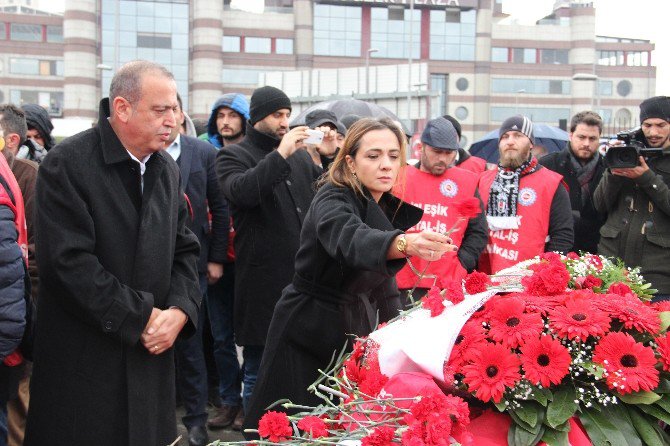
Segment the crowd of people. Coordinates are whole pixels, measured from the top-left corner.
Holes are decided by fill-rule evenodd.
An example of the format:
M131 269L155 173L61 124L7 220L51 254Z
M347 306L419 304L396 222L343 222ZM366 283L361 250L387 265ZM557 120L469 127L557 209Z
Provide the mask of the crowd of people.
M408 137L396 121L314 110L306 116L304 125L290 126L292 102L284 92L268 85L255 90L249 100L241 93L227 93L215 100L208 121L195 124L184 111L172 74L157 63L133 60L116 71L107 98L102 99L96 126L54 145L48 113L38 105L0 105L0 243L0 445L170 445L177 438L176 403L183 404L189 446L209 443L208 429L255 429L262 414L273 402L286 398L299 405L319 404L307 389L336 353L421 298L433 287L460 280L475 269L490 274L547 251L583 251L622 258L629 266L641 266L643 276L659 291L655 299L670 299L670 268L665 249L670 247L670 128L670 97L651 97L640 104L640 128L634 135L645 147L662 149L659 157L640 154L634 167L609 167L598 150L604 122L593 110L577 113L570 122L569 141L563 150L536 159L533 123L527 116L510 116L499 129L499 165L491 165L460 148L461 126L451 115L428 120L422 133L420 158L416 165L407 165ZM456 212L459 201L476 201L482 213L464 218ZM312 129L322 132L321 143L308 144ZM207 404L213 401L217 408L208 420Z

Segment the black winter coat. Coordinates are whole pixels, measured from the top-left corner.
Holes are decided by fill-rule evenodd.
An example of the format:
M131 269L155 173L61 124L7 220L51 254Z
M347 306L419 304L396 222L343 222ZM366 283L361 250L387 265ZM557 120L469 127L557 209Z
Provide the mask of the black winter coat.
M285 160L276 150L280 141L272 136L262 133L247 124L246 137L241 143L223 148L217 155L216 170L223 193L228 202L236 233L234 244L236 257L234 315L234 327L236 343L240 345L264 346L275 305L282 293L282 289L291 282L294 272L294 261L298 246L303 219L314 195L313 183L322 172L312 161L306 151L299 150Z
M567 147L563 151L551 153L539 159L539 163L551 170L562 175L568 189L572 211L574 226L574 243L572 251L576 252L584 251L596 254L600 237L599 230L607 218L607 214L599 212L595 209L593 202L593 195L606 168L602 156L599 157L593 176L588 185L588 195L584 197L576 174L572 166L569 142Z
M166 309L175 305L190 317L181 335L195 332L201 296L196 268L199 247L196 237L186 226L188 213L184 195L180 190L178 166L167 152L156 152L148 159L142 193L139 164L133 161L108 122L108 99L101 101L99 126L69 138L51 150L40 167L37 184L37 256L41 281L38 309L30 406L24 445L166 446L176 439L174 354L172 349L158 356L149 354L139 340L153 308Z
M366 336L371 332L377 321L384 322L397 315L400 303L395 275L405 264L405 259L387 260L387 253L394 238L403 231L419 222L423 213L420 209L402 202L390 194L384 194L378 204L372 198L359 196L353 190L327 184L319 190L305 219L295 263L296 274L292 284L287 287L276 307L253 395L245 419L246 428L256 428L267 406L282 398L288 398L295 404L317 405L321 401L306 389L319 377L318 370L325 370L332 358L352 340L349 335Z

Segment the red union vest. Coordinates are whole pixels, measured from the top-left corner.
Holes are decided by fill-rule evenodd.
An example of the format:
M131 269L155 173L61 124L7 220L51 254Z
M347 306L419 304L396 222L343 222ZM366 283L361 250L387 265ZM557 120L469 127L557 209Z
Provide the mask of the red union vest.
M457 165L457 167L479 174L483 173L486 169L486 161L483 159L473 155L471 155L465 160L461 163Z
M424 210L423 217L419 223L407 231L408 233L417 232L428 229L437 232L445 232L453 227L459 217L453 212L448 212L450 203L474 196L477 187L478 175L457 167L448 168L442 176L436 176L422 171L412 166L406 166L405 171L405 185L396 186L393 193L399 198ZM434 275L443 280L460 280L466 276L467 272L462 266L455 252L447 253L439 260L431 262L425 274ZM418 278L408 264L396 276L399 289L412 289L415 285L419 288L430 288L434 282L434 278L425 278L417 285ZM469 221L460 221L455 232L450 235L454 243L459 247ZM428 262L417 257L411 257L412 264L418 271L422 272Z
M14 212L14 222L18 235L17 242L21 248L25 263L28 264L28 252L27 247L28 243L27 230L23 197L18 184L3 154L0 152L0 174L3 178L9 187L12 197L0 184L0 204L8 206Z
M548 234L551 206L555 193L563 177L547 168L542 167L534 173L521 177L519 187L517 215L520 219L519 229L489 230L489 236L488 243L479 260L479 270L488 274L493 274L505 268L543 253ZM485 207L487 207L490 189L498 170L489 170L482 174L479 183L479 191Z

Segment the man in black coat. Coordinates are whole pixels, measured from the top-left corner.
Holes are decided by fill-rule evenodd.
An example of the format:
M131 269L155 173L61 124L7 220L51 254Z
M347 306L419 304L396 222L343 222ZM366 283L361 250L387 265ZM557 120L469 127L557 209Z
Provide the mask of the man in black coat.
M235 230L236 275L235 283L234 323L236 343L244 347L244 387L243 404L246 408L254 386L275 304L281 296L283 288L291 282L294 274L294 258L299 246L299 237L304 217L314 195L313 183L321 172L304 149L303 141L307 136L305 125L288 130L288 120L291 110L291 100L280 90L266 85L254 91L250 104L250 118L247 124L245 139L238 144L229 146L217 154L216 170L223 193L229 204Z
M101 101L98 125L70 138L51 150L40 167L37 185L37 255L41 280L30 405L24 445L166 446L176 440L175 386L173 345L177 336L190 336L196 331L201 297L196 266L199 249L197 238L187 227L188 213L185 197L179 186L179 167L163 148L176 124L176 84L170 72L154 62L135 61L122 66L112 79L109 98Z
M198 268L200 289L204 299L207 293L208 282L213 283L219 280L223 274L223 266L227 253L229 222L228 207L220 191L214 165L217 151L211 144L180 133L181 124L173 129L168 144L167 151L179 165L181 176L181 186L190 202L191 218L187 225L198 238L201 247ZM201 305L196 335L176 342L175 349L178 371L177 387L185 410L185 416L181 419L188 431L189 446L205 446L209 441L206 427L208 394L207 373L202 340L203 325L206 316L205 305ZM176 113L178 124L184 121L181 99L178 95L179 108ZM212 217L210 225L208 212Z
M569 141L564 150L549 154L539 159L539 163L553 171L561 174L569 192L574 226L574 244L572 250L576 252L582 251L596 254L600 236L599 231L607 216L595 209L593 202L593 195L606 168L602 157L598 151L603 122L600 116L593 111L584 111L573 116L570 126Z

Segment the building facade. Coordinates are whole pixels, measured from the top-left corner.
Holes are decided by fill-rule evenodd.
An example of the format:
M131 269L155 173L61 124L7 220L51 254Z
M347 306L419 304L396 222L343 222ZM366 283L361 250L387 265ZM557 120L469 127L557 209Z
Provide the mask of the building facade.
M269 83L286 89L295 101L294 113L319 100L351 96L384 104L412 128L420 130L426 119L448 113L462 121L465 138L469 143L496 127L508 116L520 112L539 122L557 125L582 109L599 110L611 130L635 125L639 102L655 93L656 70L651 61L652 42L595 35L596 9L586 1L557 1L551 14L531 26L519 25L502 13L502 0L267 0L259 2L240 0L147 1L111 0L67 0L63 17L33 14L0 13L0 39L5 40L0 51L0 93L5 101L53 104L52 113L93 118L97 115L97 101L108 88L114 69L132 58L150 59L166 65L174 74L186 108L193 117L206 117L214 100L223 92L236 91L249 93L260 84Z

